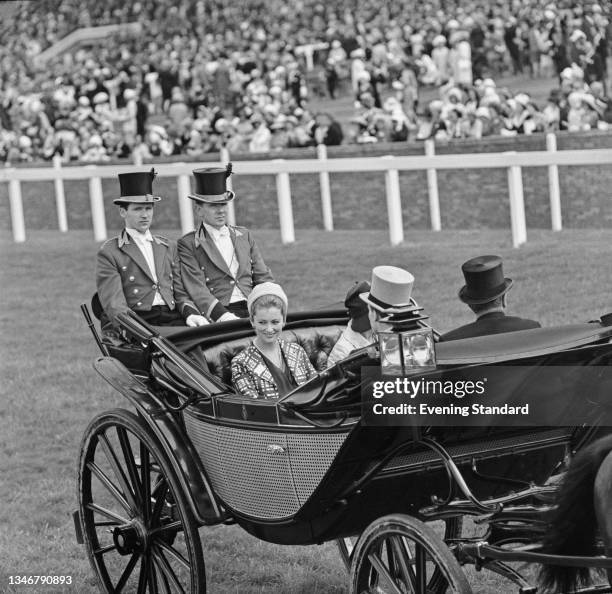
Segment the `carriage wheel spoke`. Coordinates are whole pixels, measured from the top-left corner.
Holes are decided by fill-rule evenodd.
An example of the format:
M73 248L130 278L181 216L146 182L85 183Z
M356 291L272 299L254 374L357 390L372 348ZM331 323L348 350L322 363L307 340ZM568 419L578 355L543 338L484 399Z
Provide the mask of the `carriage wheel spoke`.
M147 586L149 558L146 554L141 557L141 562L138 585L137 594L146 594L146 590Z
M384 564L380 558L379 554L372 554L374 553L368 555L368 558L371 564L375 569L379 576L385 579L390 586L392 586L394 594L403 594L395 582L395 581Z
M116 548L115 544L111 544L106 546L98 548L99 549L94 550L93 554L97 556L101 556L106 553L116 549Z
M156 563L160 568L163 574L169 581L172 585L172 587L182 593L184 593L184 590L179 581L176 575L162 551L154 547L153 550L153 557Z
M130 516L132 513L132 509L128 502L118 488L100 468L93 462L89 462L87 465L88 469L94 474L105 488Z
M172 594L172 590L168 581L160 566L159 561L155 555L152 555L152 562L157 569L157 574L159 578L159 582L164 594Z
M100 514L111 519L116 525L120 525L128 523L128 520L109 510L97 504L93 503L89 503L86 507L89 510ZM113 525L113 523L109 523L109 525Z
M138 475L138 471L127 432L124 427L116 427L117 435L125 462L129 477L134 488L134 495L139 506L143 503L140 498L142 487Z
M423 546L419 543L415 543L415 560L416 566L417 588L417 592L425 594L426 592L427 577L426 570L426 552Z
M158 594L158 588L156 571L155 566L153 560L153 551L150 551L150 560L148 566L148 581L150 588L151 594Z
M121 467L121 465L114 450L105 434L99 436L100 443L107 459L111 466L112 470L120 484L125 498L129 504L132 510L137 509L137 506L132 489L129 484L126 476Z
M180 532L185 530L181 521L175 521L170 523L160 526L149 531L149 536L156 536L162 533L169 531L175 531Z
M160 541L157 544L160 548L188 570L190 569L190 564L186 558L182 555L176 549L164 542Z
M140 554L138 553L133 553L121 576L120 577L114 590L115 594L120 594L120 593L130 577L138 561Z
M391 536L389 540L394 553L394 557L402 577L408 586L408 583L414 591L416 588L416 579L411 567L408 565L407 560L411 558L411 554L409 549L401 536Z
M140 442L141 471L142 493L142 507L144 520L147 525L151 516L151 485L150 481L151 475L150 456L149 452L144 443Z
M163 592L163 594L172 594L172 590L168 581L166 577L159 566L157 559L153 557L153 562L157 568L157 576L158 574L160 588Z
M94 526L97 527L103 527L116 526L122 523L115 520L104 520L106 521L94 522Z

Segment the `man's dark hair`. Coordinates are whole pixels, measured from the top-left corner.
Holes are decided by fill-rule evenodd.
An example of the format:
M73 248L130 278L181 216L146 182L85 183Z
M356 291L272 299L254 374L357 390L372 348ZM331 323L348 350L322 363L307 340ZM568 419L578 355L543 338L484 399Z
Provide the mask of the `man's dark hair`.
M495 307L503 307L503 295L490 301L480 304L469 304L470 309L476 314L478 314L488 309Z

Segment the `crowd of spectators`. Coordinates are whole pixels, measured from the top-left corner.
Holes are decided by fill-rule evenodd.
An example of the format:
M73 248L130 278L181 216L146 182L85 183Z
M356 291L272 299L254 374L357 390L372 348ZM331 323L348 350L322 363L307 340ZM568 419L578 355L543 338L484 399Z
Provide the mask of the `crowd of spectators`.
M474 1L450 0L336 0L324 4L315 0L247 0L231 3L226 0L138 0L134 2L79 0L44 0L23 4L2 24L0 107L0 161L9 162L49 159L58 154L66 161L104 161L119 157L196 156L226 148L232 153L265 152L320 144L361 143L524 134L554 130L584 130L607 127L612 120L607 96L608 0L598 4L562 0L554 4L540 0ZM96 25L140 23L139 34L122 28L100 40L81 43L43 61L39 54L74 30ZM553 89L545 105L539 105L526 93L511 93L495 83L508 74L549 78ZM356 117L343 126L327 113L312 113L312 96L352 97ZM314 70L308 70L304 47L315 43ZM425 104L420 98L424 88L436 89L440 97Z

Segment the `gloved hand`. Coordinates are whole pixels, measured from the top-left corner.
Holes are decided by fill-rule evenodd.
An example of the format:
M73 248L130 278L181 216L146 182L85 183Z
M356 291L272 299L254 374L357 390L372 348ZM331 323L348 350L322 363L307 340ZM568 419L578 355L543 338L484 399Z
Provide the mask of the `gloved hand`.
M187 326L191 327L195 327L207 325L210 323L205 316L194 314L192 314L187 317L186 322Z
M226 312L216 321L221 322L240 319L236 315L230 312Z

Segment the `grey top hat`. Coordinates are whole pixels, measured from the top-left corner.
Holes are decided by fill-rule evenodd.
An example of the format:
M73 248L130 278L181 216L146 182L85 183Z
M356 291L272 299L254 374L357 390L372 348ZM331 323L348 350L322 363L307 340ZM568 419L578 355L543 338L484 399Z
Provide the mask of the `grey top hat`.
M390 316L410 312L419 309L410 298L414 281L414 276L406 270L392 266L377 266L372 271L371 290L360 295L361 299L377 311Z
M467 304L472 304L477 305L487 303L503 295L512 287L513 283L511 279L504 277L502 265L502 260L499 256L491 255L484 255L469 260L462 265L462 270L466 283L459 291L458 295L460 300Z
M234 199L235 194L232 190L227 190L226 181L232 172L232 164L230 161L225 168L209 168L197 169L193 171L195 182L195 192L188 194L188 198L201 203L216 204L224 204L228 203Z
M114 204L129 203L143 204L161 201L161 197L152 194L152 183L157 174L153 168L148 172L137 172L120 174L118 175L120 186L120 197L113 200Z

